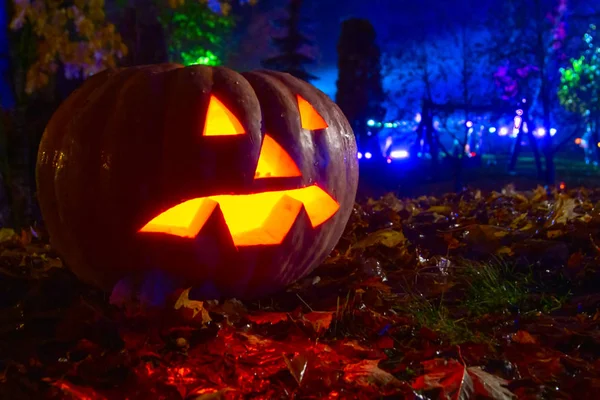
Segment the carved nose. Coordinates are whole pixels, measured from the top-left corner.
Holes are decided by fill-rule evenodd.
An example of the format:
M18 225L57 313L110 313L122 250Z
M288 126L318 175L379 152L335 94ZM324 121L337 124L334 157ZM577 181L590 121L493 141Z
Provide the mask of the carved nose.
M257 166L255 173L255 179L260 179L274 177L298 177L302 175L297 165L286 151L269 135L265 134L263 141Z

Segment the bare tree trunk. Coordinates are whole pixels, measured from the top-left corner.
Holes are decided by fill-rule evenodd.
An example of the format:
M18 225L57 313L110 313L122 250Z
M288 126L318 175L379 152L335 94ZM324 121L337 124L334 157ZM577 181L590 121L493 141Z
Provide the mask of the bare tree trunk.
M543 151L545 159L545 183L552 186L555 182L554 153L552 143L552 138L550 134L551 124L551 102L549 90L547 57L548 55L543 36L543 17L541 7L540 0L536 0L537 12L536 20L537 24L537 59L540 72L541 86L540 95L543 111L543 125L546 133L543 138Z
M509 173L514 173L516 168L516 165L521 148L522 132L522 130L520 130L515 139L513 147L511 153L511 157L509 161L508 169Z
M29 133L27 130L27 104L19 104L14 111L13 116L14 124L13 129L9 137L9 147L11 150L9 154L9 163L11 171L10 178L10 182L12 194L13 227L17 229L25 228L31 225L32 220L33 191L31 177L32 160L30 158L30 150L31 144L29 140Z
M599 164L600 162L600 146L598 146L598 143L600 143L600 125L599 127L600 119L600 114L596 113L593 118L592 131L593 143L592 145L594 146L596 155L596 160Z

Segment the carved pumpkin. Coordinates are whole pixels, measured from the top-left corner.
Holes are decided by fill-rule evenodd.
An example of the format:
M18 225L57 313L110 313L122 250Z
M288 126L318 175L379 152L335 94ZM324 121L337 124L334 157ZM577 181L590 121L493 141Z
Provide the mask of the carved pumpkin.
M253 297L276 291L312 271L336 245L349 218L356 195L358 172L354 134L341 111L327 96L310 85L287 74L259 70L241 74L225 68L168 64L103 71L89 79L60 106L47 126L39 148L37 174L39 202L52 243L67 264L80 278L108 290L120 279L160 270L183 285L200 288L201 296Z

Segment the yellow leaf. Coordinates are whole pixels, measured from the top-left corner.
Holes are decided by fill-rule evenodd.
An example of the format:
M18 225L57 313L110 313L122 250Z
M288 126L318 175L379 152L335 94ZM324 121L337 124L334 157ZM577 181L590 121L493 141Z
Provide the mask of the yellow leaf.
M497 255L506 255L510 256L514 254L514 253L511 248L506 246L501 246L496 252Z
M392 248L402 244L405 240L403 233L399 231L388 229L383 229L370 234L351 247L354 249L361 249L381 244L387 247Z
M189 289L184 290L178 298L173 308L176 310L182 309L183 310L188 310L192 313L191 317L194 318L199 314L201 314L201 318L203 323L207 323L211 321L208 311L204 308L202 301L192 300L189 299L189 293L191 288L187 288Z
M450 214L452 210L451 207L447 206L433 206L423 212L431 213L435 213L443 215L447 215L446 216Z
M0 243L13 240L16 236L16 232L13 229L9 228L1 228L0 231Z

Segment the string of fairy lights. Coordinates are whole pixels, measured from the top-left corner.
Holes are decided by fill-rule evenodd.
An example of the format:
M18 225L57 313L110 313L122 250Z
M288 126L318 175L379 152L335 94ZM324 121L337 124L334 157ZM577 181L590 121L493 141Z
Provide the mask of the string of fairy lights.
M511 139L516 139L520 131L528 134L529 128L523 120L523 109L517 109L512 124L501 126L491 126L487 127L484 125L479 125L479 132L483 132L487 129L490 134L495 134L499 137L507 137ZM408 121L380 121L373 119L368 119L366 124L369 129L366 133L368 136L372 136L376 130L391 129L400 129L405 128L410 129ZM387 157L389 164L392 159L405 159L410 158L410 154L408 150L404 149L393 149ZM552 137L557 134L557 128L552 128L547 132L544 127L537 127L533 132L533 136L539 139L548 134ZM357 157L361 159L371 160L374 156L373 152L369 151L358 152ZM476 129L473 121L468 120L464 123L470 135L474 133ZM574 142L578 145L586 143L583 139L579 138ZM415 122L418 123L422 120L418 112L415 117ZM475 153L466 148L470 156L474 156ZM418 156L423 156L420 152ZM470 147L467 143L466 147ZM439 123L436 128L439 128Z

